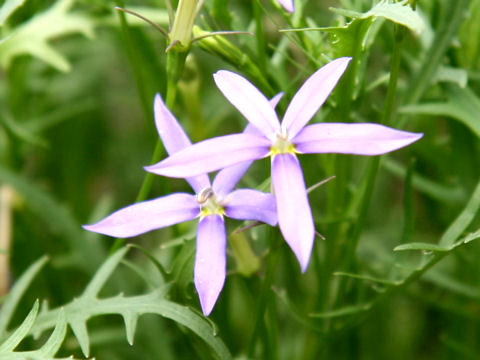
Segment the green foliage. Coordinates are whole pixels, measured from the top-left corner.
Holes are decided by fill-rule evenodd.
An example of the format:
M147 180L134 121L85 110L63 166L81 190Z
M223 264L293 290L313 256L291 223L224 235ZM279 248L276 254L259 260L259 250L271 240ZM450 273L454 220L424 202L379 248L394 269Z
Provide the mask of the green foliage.
M217 31L237 31L249 33L206 37L194 40L188 54L164 53L168 43L154 27L137 17L113 9L117 5L136 12L167 30L173 10L163 1L5 0L0 7L0 289L14 283L0 301L0 359L61 359L68 356L115 360L152 359L342 359L476 359L480 350L480 270L478 263L480 228L480 98L480 6L477 0L386 1L382 0L295 1L296 13L288 14L276 0L211 0L203 2L192 31L195 38ZM223 68L242 74L270 98L281 91L285 94L276 108L279 119L302 82L327 61L340 56L353 56L346 73L312 122L373 122L425 134L416 144L386 156L370 158L328 154L301 156L308 193L318 234L309 266L304 274L278 231L228 219L227 280L210 318L201 316L193 280L196 222L184 223L130 239L112 239L84 231L80 224L92 223L127 204L176 192L191 192L184 181L146 174L142 167L166 156L154 125L152 101L158 91L194 142L243 130L247 122L213 85L212 74ZM256 162L238 186L271 191L269 163ZM13 197L5 202L2 189L12 191Z
M49 41L54 38L67 35L74 33L81 33L88 37L93 37L93 23L87 16L77 13L69 12L74 0L63 0L57 2L53 6L43 13L36 16L20 26L0 40L0 64L5 67L8 67L14 57L21 55L27 54L35 56L61 71L69 71L71 67L67 59L50 45Z

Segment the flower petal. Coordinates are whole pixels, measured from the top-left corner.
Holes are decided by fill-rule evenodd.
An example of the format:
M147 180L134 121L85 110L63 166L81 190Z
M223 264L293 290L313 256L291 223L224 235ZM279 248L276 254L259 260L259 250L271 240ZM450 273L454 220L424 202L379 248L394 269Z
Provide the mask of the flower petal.
M249 189L240 189L232 192L225 198L224 203L225 214L229 217L241 220L256 220L264 222L274 226L277 224L277 214L275 201L275 197L271 194Z
M198 292L202 310L205 316L209 315L213 308L223 287L226 275L226 237L224 221L222 217L218 215L209 215L199 221L197 233L196 253L194 269L194 281L197 292Z
M295 155L289 154L280 154L273 157L272 162L272 180L276 198L279 226L281 231L286 241L295 254L301 266L302 272L306 270L309 261L314 239L314 225L301 167Z
M115 237L131 237L156 229L194 219L201 211L194 195L183 193L176 193L167 196L130 205L115 212L104 219L92 225L84 225L83 228L90 231Z
M325 101L345 71L351 58L347 57L343 57L334 60L322 67L309 77L292 99L287 109L282 122L282 129L288 130L289 139L293 138L311 119Z
M269 100L270 105L274 110L278 104L279 100L280 101L284 94L285 93L281 92L277 94Z
M269 152L270 141L262 136L250 134L235 134L214 138L197 143L173 154L157 164L145 167L147 171L160 175L180 178L197 175L210 172L245 161L259 159L267 156Z
M235 187L238 182L243 176L253 162L253 160L242 162L236 165L230 166L219 171L215 177L213 181L212 187L217 196L221 199L227 195ZM261 136L261 133L253 125L249 123L246 127L243 132L245 134L253 134Z
M156 128L167 152L170 155L191 145L191 142L183 129L176 119L164 103L160 95L161 94L156 94L154 102L154 111ZM197 176L185 179L191 186L196 193L198 193L204 188L210 186L210 182L207 174L205 173Z
M294 4L293 0L277 0L288 12L293 13L295 9L294 8Z
M293 140L296 150L301 153L338 153L362 155L381 155L408 145L416 141L421 138L423 134L409 132L398 130L377 124L367 123L346 124L340 123L319 123L305 127Z
M274 134L279 131L280 127L279 121L269 101L256 87L243 77L235 73L225 70L221 70L214 74L214 79L217 86L223 94L249 122L256 126L264 135L273 139Z

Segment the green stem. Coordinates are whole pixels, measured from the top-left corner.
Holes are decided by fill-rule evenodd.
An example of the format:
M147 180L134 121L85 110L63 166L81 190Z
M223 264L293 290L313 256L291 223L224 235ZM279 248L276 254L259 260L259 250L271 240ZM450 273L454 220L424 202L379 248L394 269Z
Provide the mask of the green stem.
M167 54L167 86L166 101L165 101L167 108L172 109L175 103L177 90L177 84L183 72L186 56L186 52L180 52L172 51ZM147 172L145 176L136 199L136 202L141 202L148 198L150 192L155 178L155 174ZM159 162L164 152L162 143L160 139L158 139L155 146L151 162L153 164ZM126 239L117 238L111 248L109 253L112 253L124 245ZM141 86L140 85L137 81L137 86ZM149 119L153 118L150 114Z
M358 215L356 223L353 229L352 235L349 239L344 257L343 266L344 271L348 271L352 266L354 255L356 251L360 237L364 229L376 179L380 163L381 157L377 156L369 160L366 176L363 185L363 195L358 208ZM397 89L397 82L400 68L401 58L401 52L404 35L404 28L395 24L395 40L391 63L390 76L381 124L390 124L394 116L394 112ZM342 297L345 291L346 279L339 279L339 285L336 298L334 304L338 303Z
M270 228L269 231L270 235L269 235L271 247L271 251L268 257L265 276L262 286L261 291L259 295L254 317L254 328L248 346L247 357L251 359L255 358L255 347L257 340L262 334L265 335L266 331L265 316L272 284L273 282L279 256L281 241L281 237L277 228ZM269 349L269 345L270 341L264 337L264 345L265 349ZM275 351L270 349L265 352L274 355Z
M447 5L446 14L445 20L435 33L435 36L425 56L421 65L413 77L404 100L404 104L412 104L418 102L430 84L432 79L436 72L443 56L450 45L453 38L461 25L469 4L469 0L460 0L458 1L446 1ZM398 127L402 127L405 121L405 117L398 118Z
M265 74L265 71L267 67L267 59L265 50L266 50L264 29L263 25L263 21L262 10L261 6L258 1L254 1L253 5L255 20L256 31L255 32L255 36L257 44L258 62L258 67L259 65L261 71Z

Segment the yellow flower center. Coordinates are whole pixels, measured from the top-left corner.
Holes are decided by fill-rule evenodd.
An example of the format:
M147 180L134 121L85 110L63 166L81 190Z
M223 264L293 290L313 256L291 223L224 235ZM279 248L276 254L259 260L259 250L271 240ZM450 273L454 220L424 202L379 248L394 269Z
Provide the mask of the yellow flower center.
M200 217L202 218L208 215L213 215L215 214L223 216L225 214L224 209L222 205L218 200L214 191L209 187L205 188L198 193L196 197L201 209Z
M274 156L280 154L290 153L295 154L296 150L294 144L289 140L288 139L288 135L286 132L281 134L277 134L275 143L270 147L270 156Z

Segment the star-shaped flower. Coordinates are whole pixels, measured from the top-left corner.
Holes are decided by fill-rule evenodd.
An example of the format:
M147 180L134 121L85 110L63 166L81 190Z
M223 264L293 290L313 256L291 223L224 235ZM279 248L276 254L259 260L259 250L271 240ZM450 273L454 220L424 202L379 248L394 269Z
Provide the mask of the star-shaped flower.
M223 287L226 274L226 232L223 216L241 220L255 220L264 222L273 226L277 224L276 206L273 195L250 189L232 190L250 165L249 161L219 171L212 184L206 172L185 179L197 194L177 193L131 205L117 211L95 224L83 226L87 230L115 237L132 237L156 229L198 218L199 222L197 230L196 255L194 269L194 280L203 312L206 316L211 312ZM158 94L155 99L154 107L156 127L168 153L173 154L191 145L190 141L183 129L162 101Z
M305 82L292 99L280 124L273 108L263 94L245 78L233 72L222 70L214 74L214 79L221 92L253 126L254 132L229 135L202 141L174 154L162 161L145 169L151 172L169 177L184 177L217 170L243 161L260 159L270 155L272 164L271 176L276 200L280 230L299 261L302 271L306 270L312 249L315 231L302 171L296 155L311 153L337 153L363 155L378 155L387 153L415 142L424 135L397 130L381 125L369 123L318 123L305 126L324 102L335 86L346 69L351 58L343 57L332 61L318 70Z

